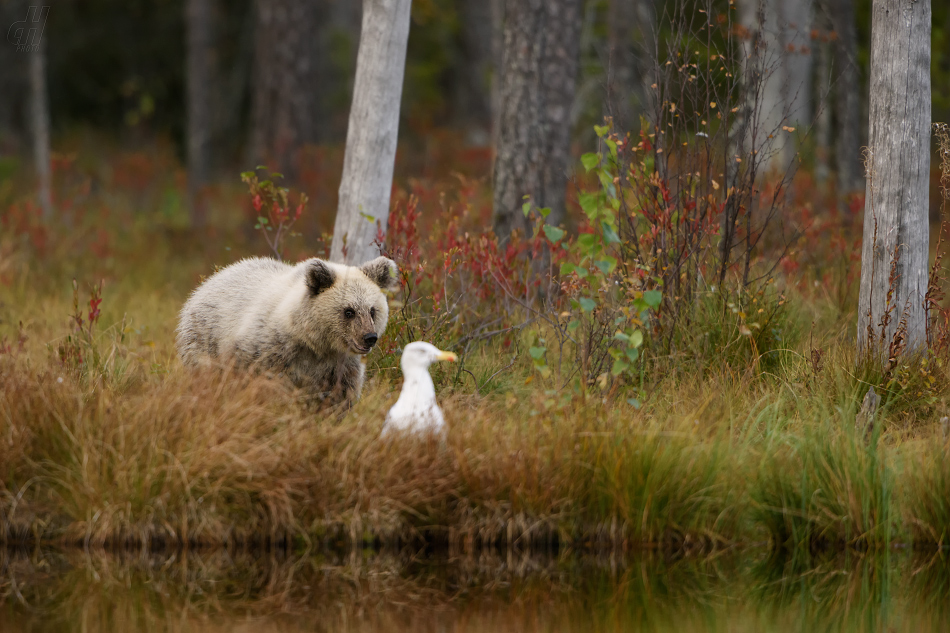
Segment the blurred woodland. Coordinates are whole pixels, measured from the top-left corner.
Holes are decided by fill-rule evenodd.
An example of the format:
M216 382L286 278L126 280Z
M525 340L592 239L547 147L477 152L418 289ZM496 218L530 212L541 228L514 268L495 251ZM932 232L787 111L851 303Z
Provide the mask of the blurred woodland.
M88 0L53 4L45 29L50 120L55 152L59 140L78 134L97 136L104 144L143 149L158 140L171 142L178 160L185 162L187 142L187 4L207 5L194 19L205 22L207 61L203 98L208 104L207 155L197 173L199 178L233 180L236 172L263 162L300 180L308 149L340 145L345 139L361 22L360 2L345 0L220 1ZM447 133L456 149L491 147L503 52L503 0L416 0L413 4L400 123L403 175L434 167L425 150ZM866 136L870 17L870 0L826 0L785 2L769 0L761 5L774 36L794 53L778 72L793 74L786 83L786 99L796 96L792 119L815 124L802 158L820 171L833 170L846 154L856 162ZM623 131L635 131L648 108L650 70L656 58L654 36L669 37L672 0L580 0L558 3L572 10L577 29L563 36L577 38L576 86L563 127L574 143L574 155L594 145L593 127L609 112ZM27 57L11 45L0 47L0 178L7 179L29 166L29 90ZM934 121L950 116L950 6L934 2L932 62ZM29 3L24 0L0 1L0 23L6 27L25 17ZM756 12L756 0L739 0L738 13ZM487 176L488 163L481 160L474 173ZM855 78L849 78L849 60L855 61ZM848 143L844 153L834 153L840 143ZM841 118L852 113L854 124Z

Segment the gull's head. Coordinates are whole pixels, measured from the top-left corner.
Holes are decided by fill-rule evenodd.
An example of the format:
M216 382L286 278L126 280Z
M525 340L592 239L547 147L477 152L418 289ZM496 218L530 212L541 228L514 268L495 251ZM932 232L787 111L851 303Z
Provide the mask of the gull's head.
M449 361L453 362L457 360L457 356L451 352L442 351L430 343L418 341L406 345L402 352L400 365L404 374L414 370L421 369L427 371L429 367L433 362L440 361Z

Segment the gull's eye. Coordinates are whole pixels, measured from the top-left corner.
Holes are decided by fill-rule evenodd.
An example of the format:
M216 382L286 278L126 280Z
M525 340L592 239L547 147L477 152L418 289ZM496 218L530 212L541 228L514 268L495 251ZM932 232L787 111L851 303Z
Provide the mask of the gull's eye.
M350 319L354 318L356 313L355 312L352 308L348 308L344 310L344 315L346 319Z

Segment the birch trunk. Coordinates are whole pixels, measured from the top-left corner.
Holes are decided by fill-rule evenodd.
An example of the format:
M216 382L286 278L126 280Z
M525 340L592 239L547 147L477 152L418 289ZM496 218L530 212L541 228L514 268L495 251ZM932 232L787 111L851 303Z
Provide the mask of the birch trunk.
M931 0L873 0L872 12L870 87L869 146L871 153L867 181L857 335L859 355L887 353L902 321L907 320L902 343L896 342L894 351L922 349L926 344L926 312L924 304L928 281L929 227L928 223L931 107ZM888 293L891 289L894 295L888 303Z
M34 162L38 180L38 194L44 220L48 222L52 220L54 211L52 201L50 131L46 78L46 64L45 41L42 36L42 27L35 38L29 53L30 58L29 71L31 94L31 112ZM45 15L50 9L44 6L41 24L45 24ZM31 7L31 11L38 8Z
M503 241L516 230L528 231L530 225L522 213L523 197L530 196L534 206L552 208L547 221L555 225L563 220L568 167L570 163L570 115L576 87L582 2L578 0L507 0L505 17L503 65L497 126L498 131L494 171L494 230Z
M211 109L212 105L212 70L211 66L212 44L212 13L211 0L187 0L186 8L187 50L187 149L188 195L192 226L201 227L206 221L205 205L201 195L202 188L207 184L210 170L210 139L212 127Z
M411 14L411 0L365 0L353 98L350 112L342 178L330 257L332 261L355 265L361 264L379 254L379 248L374 244L378 230L385 232L388 218L398 132L399 115Z

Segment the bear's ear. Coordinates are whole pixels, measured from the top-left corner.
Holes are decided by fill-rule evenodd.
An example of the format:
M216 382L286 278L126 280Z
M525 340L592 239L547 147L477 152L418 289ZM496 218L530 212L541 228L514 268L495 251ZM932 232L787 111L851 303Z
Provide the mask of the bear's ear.
M384 290L394 290L398 288L399 283L397 266L391 259L381 256L362 265L360 269L366 276Z
M307 286L313 296L317 296L322 292L330 288L334 283L336 278L333 272L327 264L319 259L316 259L308 264L305 277Z

